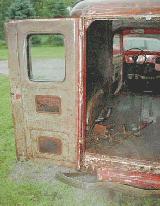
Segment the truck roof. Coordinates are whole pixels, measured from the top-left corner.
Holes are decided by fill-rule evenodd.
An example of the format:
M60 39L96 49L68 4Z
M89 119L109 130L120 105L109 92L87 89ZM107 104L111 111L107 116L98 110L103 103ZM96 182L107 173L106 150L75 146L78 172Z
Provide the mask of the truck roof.
M82 17L91 16L114 17L119 16L130 17L128 16L145 15L156 16L160 15L160 0L81 0L76 3L72 10L71 15L72 16L77 17L84 16Z

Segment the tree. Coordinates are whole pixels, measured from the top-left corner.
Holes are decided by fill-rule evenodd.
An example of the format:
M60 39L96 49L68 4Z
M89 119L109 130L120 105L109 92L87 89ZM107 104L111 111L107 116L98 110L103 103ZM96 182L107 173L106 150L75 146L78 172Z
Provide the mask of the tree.
M22 19L33 18L35 15L35 11L30 1L28 0L17 0L9 7L8 14L8 18L11 19Z
M68 15L68 12L67 7L71 6L76 1L72 0L31 0L36 11L36 15L39 17L43 17L44 18L48 17L51 18L51 17L64 16Z
M50 17L48 18L55 17L59 17L68 15L68 12L67 7L72 6L75 1L76 0L29 0L14 0L14 4L13 2L12 4L13 0L0 0L0 29L1 27L0 34L0 41L3 40L4 40L4 22L9 19L18 19L31 18L35 16L35 12L38 18L45 18ZM29 13L28 11L29 9Z
M65 5L64 1L62 1L54 3L51 10L52 12L52 17L65 17L69 15L69 13L67 9L66 4Z
M10 7L11 1L12 0L0 0L0 29L1 27L0 32L0 41L3 40L4 40L4 24L6 17L6 10L7 12L9 5Z
M72 2L71 0L47 0L47 1L42 0L36 1L38 0L31 0L34 1L34 5L38 14L38 16L48 17L52 18L53 17L65 17L69 15L69 13L67 7L71 6Z

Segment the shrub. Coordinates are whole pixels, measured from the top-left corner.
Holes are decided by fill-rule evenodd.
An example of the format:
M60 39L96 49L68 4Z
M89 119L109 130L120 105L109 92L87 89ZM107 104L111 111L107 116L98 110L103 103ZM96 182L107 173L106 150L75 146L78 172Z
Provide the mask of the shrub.
M20 19L18 20L22 19L33 18L35 15L35 11L32 5L29 0L16 0L10 7L8 11L8 18L11 19L18 19L16 20Z

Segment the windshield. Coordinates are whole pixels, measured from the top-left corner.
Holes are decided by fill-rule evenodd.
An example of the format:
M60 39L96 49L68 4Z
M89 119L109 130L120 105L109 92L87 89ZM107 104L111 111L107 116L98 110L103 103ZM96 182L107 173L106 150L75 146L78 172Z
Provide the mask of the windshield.
M124 50L128 50L134 48L143 49L141 50L150 51L159 51L160 53L160 35L145 35L141 36L131 35L127 35L125 36L124 37L124 41L123 39L124 45Z

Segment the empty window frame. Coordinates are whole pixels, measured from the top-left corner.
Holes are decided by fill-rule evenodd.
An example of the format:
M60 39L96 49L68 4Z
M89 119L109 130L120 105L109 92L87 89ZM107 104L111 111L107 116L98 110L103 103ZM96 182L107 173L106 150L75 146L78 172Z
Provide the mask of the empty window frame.
M37 81L50 82L54 81L57 82L61 82L65 80L66 71L65 66L65 53L64 36L61 34L33 34L28 36L27 40L27 44L28 74L30 80L33 81Z

